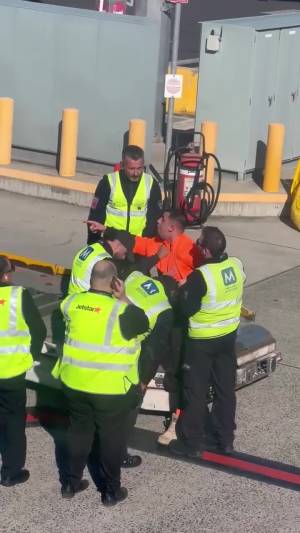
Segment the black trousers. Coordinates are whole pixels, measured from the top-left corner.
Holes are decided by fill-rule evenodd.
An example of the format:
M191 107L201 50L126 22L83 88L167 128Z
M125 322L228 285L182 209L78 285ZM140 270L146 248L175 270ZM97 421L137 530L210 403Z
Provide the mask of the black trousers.
M136 399L136 389L133 385L126 395L100 395L77 391L64 386L64 391L67 401L70 419L70 423L67 434L67 454L66 479L76 490L82 478L83 471L88 462L92 472L92 476L99 490L113 492L120 487L120 468L128 424L128 417Z
M178 438L191 448L197 450L202 448L204 439L204 427L207 414L206 402L209 385L213 382L215 394L212 410L212 421L219 443L224 446L233 443L234 437L236 402L235 390L236 368L235 341L236 331L225 336L214 339L192 340L187 338L182 369L183 391L183 410L176 424L176 431Z
M14 378L4 379L0 379L0 451L2 458L1 476L13 477L18 474L20 470L24 467L26 458L26 437L25 432L26 414L25 410L26 406L26 396L25 373Z
M141 352L139 360L139 375L141 383L147 385L155 375L160 365L161 365L165 368L166 359L169 358L169 343L170 335L173 323L173 313L171 310L167 310L160 315L154 328L150 334L142 343L141 348ZM144 394L140 391L136 408L131 411L128 421L127 437L123 449L122 458L125 460L128 454L127 443L130 435L135 425L140 407L142 404Z

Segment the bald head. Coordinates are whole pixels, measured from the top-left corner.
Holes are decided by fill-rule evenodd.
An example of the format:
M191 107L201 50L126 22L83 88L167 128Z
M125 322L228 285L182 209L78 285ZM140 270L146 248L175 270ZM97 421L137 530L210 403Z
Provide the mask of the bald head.
M115 266L111 261L107 260L102 260L95 263L91 275L91 288L97 290L101 290L111 292L111 284L114 277L117 277L117 270Z

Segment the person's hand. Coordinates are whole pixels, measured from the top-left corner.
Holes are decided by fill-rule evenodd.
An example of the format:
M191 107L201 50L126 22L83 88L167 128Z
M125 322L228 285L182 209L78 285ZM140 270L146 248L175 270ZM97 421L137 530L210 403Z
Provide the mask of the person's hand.
M143 383L140 383L140 387L143 394L145 393L147 389L147 385Z
M92 233L100 233L106 229L106 226L96 221L91 220L87 220L83 222L86 223L88 227Z
M185 278L183 279L178 282L178 286L180 287L184 285L186 283L187 279L188 278Z
M158 251L157 255L160 260L167 256L169 253L169 249L164 245L162 245Z

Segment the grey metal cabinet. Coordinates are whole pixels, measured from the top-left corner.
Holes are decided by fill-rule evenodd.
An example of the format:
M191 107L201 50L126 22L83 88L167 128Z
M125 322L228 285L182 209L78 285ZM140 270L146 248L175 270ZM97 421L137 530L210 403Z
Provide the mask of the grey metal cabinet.
M205 120L213 120L218 122L219 128L217 153L225 170L235 173L240 177L253 170L262 167L264 163L268 126L269 122L280 122L285 125L286 131L284 159L288 160L300 156L300 14L296 12L292 15L273 15L249 18L207 22L201 24L199 79L196 119L196 125ZM210 43L212 34L218 42L214 41L213 50Z
M264 155L264 150L260 148L266 139L266 129L265 125L275 120L275 116L276 98L275 94L278 52L280 39L280 33L277 29L276 31L264 31L255 33L254 44L254 63L251 67L253 68L253 79L252 91L250 102L250 135L249 152L246 167L251 168L256 166L260 166Z
M299 94L300 72L300 28L289 28L280 30L280 45L278 57L276 91L276 121L284 123L286 127L285 146L285 158L290 159L298 156L300 148L300 130L299 117L300 105Z

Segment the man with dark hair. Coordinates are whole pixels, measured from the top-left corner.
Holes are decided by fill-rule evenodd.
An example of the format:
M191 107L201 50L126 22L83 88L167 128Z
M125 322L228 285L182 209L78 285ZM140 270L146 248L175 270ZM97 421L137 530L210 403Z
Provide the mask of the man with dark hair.
M132 244L132 239L124 232L119 233L112 228L106 231L105 236L97 239L93 244L87 245L80 249L75 256L73 261L68 292L68 294L72 294L86 291L90 289L90 280L93 267L97 262L106 259L110 259L114 258L118 260L124 260L128 250Z
M166 275L171 277L178 282L185 280L188 275L204 261L199 248L189 236L184 233L185 224L185 220L181 211L173 210L165 210L157 221L157 236L152 238L139 236L131 236L132 240L131 251L137 256L151 258L151 261L147 263L149 267L155 266L159 275ZM98 232L104 231L105 236L107 227L92 220L87 221L91 232ZM119 236L125 232L118 232Z
M183 409L176 425L176 432L178 439L171 442L169 448L172 453L196 458L204 448L203 438L207 396L209 385L213 381L215 393L212 410L212 418L218 449L225 453L231 453L233 449L236 404L235 391L236 365L235 343L237 330L239 324L245 275L241 261L234 257L230 257L225 253L226 241L224 234L216 227L207 226L203 229L197 242L205 259L204 264L189 275L186 282L179 290L179 309L183 317L189 320L188 335L186 340L182 368L183 392Z
M110 174L104 175L98 184L89 214L89 219L99 222L107 226L122 230L126 230L135 235L153 236L156 231L156 223L160 214L161 206L161 192L158 183L154 180L152 176L144 172L144 152L140 147L133 145L129 145L123 150L122 157L121 170ZM88 243L95 243L95 236L89 229L88 234Z
M7 256L0 256L0 403L0 452L2 457L1 478L2 486L7 487L26 482L29 478L29 471L24 468L26 457L25 413L26 399L26 392L25 377L26 373L32 366L34 356L39 356L46 336L46 328L29 292L21 286L12 286L12 274L14 268Z

